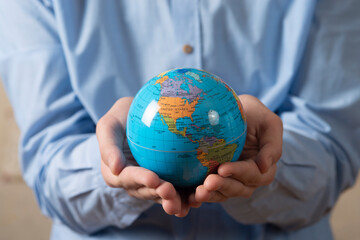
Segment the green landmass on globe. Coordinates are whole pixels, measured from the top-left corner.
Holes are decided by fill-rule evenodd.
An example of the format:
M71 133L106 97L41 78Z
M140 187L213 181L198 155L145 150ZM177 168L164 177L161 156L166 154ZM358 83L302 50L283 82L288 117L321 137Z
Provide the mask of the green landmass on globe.
M193 187L202 183L208 174L215 173L219 165L226 162L235 161L239 158L246 139L246 120L241 103L235 92L220 78L215 75L202 70L189 68L175 69L160 74L153 78L143 86L135 97L128 113L127 128L127 137L130 149L138 164L157 173L159 177L179 187Z

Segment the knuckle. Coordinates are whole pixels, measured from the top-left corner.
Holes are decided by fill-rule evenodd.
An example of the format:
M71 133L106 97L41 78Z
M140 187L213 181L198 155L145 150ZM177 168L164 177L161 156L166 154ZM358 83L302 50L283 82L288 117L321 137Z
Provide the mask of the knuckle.
M218 169L218 174L222 176L223 177L227 177L234 173L238 167L238 162L225 162L220 165Z
M218 175L216 174L210 174L205 180L204 184L205 188L209 191L213 191L219 188L219 187L223 187L224 181L223 181L224 179Z
M141 184L150 188L154 188L158 186L160 183L160 181L158 181L157 175L154 173L150 171L146 171L141 177Z
M153 177L150 173L146 172L148 173L143 174L142 177L142 184L146 186L151 185L151 184Z

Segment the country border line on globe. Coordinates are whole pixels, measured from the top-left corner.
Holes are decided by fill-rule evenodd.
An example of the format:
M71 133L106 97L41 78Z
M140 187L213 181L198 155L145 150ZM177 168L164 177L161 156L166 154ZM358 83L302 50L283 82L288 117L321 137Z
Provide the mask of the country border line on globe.
M199 150L183 151L169 151L159 150L151 148L148 148L140 145L134 142L129 138L127 137L128 140L132 143L138 146L139 147L149 150L153 151L162 152L168 152L172 153L176 152L181 153L193 152L197 152ZM233 142L240 138L246 131L246 128L245 131L237 137L228 142L221 145L218 145L214 147L210 147L207 149L212 149L221 147L231 143L232 142Z

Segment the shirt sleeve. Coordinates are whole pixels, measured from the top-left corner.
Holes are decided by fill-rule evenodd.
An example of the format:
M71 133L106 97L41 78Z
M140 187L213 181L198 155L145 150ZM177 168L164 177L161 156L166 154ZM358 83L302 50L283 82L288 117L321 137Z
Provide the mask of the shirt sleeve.
M51 8L39 1L12 1L0 0L0 73L6 90L13 107L17 123L21 131L20 150L21 165L24 178L28 185L34 190L39 206L44 214L76 231L86 233L92 233L108 226L127 227L144 211L154 204L150 201L139 200L131 197L122 189L116 189L108 187L103 180L100 170L100 157L98 145L95 134L96 119L92 119L73 90L61 44L58 37L53 13Z
M342 191L353 185L357 176L360 165L360 110L360 69L356 63L360 60L360 51L357 40L360 36L358 28L360 21L357 12L358 7L354 6L348 2L344 4L328 1L318 5L306 49L292 88L278 112L284 123L283 146L283 154L278 163L277 174L274 181L271 185L257 189L250 199L234 198L222 204L229 214L242 223L270 223L286 229L297 229L318 221L331 210Z

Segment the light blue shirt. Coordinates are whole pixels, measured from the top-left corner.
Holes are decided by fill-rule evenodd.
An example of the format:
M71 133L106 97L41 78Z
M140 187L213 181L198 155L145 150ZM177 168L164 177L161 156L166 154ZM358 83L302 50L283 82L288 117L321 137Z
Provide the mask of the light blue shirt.
M296 0L292 1L182 0L75 1L71 0L33 1L0 0L0 74L14 109L16 119L21 131L20 153L23 176L29 186L33 189L42 212L53 219L52 239L292 239L332 239L329 214L340 193L354 183L360 164L360 49L359 44L360 34L359 1L326 1ZM272 184L258 189L250 199L234 198L222 203L203 204L201 208L192 210L186 218L165 215L160 205L130 197L123 189L110 188L105 184L100 171L100 155L95 133L96 124L118 98L135 95L142 85L158 73L177 67L190 67L204 69L221 77L239 94L252 94L283 119L284 127L283 155L278 163L277 176ZM193 52L189 54L182 52L185 44L193 46Z

